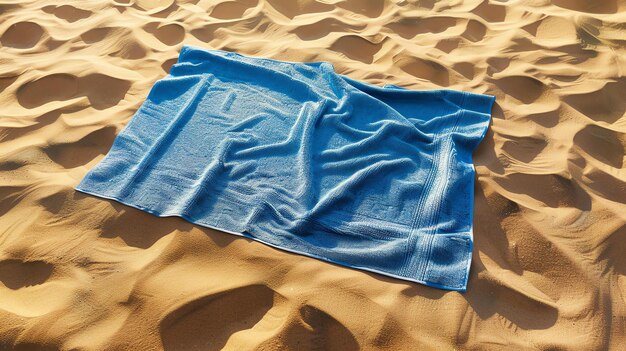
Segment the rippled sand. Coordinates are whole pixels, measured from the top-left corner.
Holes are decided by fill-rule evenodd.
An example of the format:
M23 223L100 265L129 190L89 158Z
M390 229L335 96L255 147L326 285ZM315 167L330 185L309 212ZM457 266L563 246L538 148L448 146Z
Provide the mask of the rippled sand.
M614 0L504 1L255 0L237 1L0 1L0 349L37 350L243 350L374 349L407 350L483 349L618 350L626 344L626 96L626 3ZM258 243L199 227L177 218L159 218L116 203L74 192L73 188L101 158L144 99L153 83L166 74L184 43L288 61L332 61L339 73L376 84L395 84L416 89L449 88L497 95L492 127L476 154L475 249L468 292L448 292L329 264L276 250Z

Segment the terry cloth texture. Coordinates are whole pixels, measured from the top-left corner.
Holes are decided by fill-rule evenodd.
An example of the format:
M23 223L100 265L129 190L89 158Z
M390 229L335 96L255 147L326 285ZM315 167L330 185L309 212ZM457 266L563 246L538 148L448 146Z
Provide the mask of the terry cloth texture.
M352 79L337 73L329 62L291 62L252 57L230 52L184 45L169 75L155 83L145 101L116 140L105 158L89 172L76 189L82 192L114 200L159 216L179 216L196 224L247 237L284 250L355 268L445 289L465 291L471 259L474 170L471 155L488 128L494 96L447 90L416 91L390 85L382 87Z

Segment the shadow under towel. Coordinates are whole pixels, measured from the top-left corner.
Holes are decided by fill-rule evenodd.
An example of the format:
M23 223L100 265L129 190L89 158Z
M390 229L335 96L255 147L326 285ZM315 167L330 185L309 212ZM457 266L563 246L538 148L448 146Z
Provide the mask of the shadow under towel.
M337 73L329 62L290 62L252 57L230 52L184 45L169 75L155 83L145 101L125 128L117 137L110 151L85 177L76 189L82 192L114 200L159 216L179 216L196 224L247 237L284 250L355 268L445 289L465 291L471 262L474 170L471 155L488 128L494 96L448 90L417 91L390 85L382 87L352 79Z

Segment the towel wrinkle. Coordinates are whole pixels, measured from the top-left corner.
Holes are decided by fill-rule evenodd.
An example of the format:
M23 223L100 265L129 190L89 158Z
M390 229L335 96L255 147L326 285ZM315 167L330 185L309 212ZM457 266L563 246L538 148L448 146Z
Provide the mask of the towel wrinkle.
M471 155L488 128L494 96L449 90L413 90L393 85L378 86L337 73L330 62L288 62L184 45L178 59L167 76L155 83L145 101L116 139L110 151L84 178L76 190L114 200L159 216L179 216L193 223L247 237L277 248L346 266L444 289L465 291L471 262L474 171Z

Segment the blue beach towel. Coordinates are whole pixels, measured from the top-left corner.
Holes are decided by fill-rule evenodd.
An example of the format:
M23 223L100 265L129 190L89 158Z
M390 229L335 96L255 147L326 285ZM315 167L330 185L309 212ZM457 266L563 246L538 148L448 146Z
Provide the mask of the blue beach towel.
M352 79L337 73L329 62L290 62L252 57L230 52L184 45L169 75L155 83L147 98L101 162L91 169L76 189L82 192L114 200L159 216L180 216L193 223L253 239L278 248L347 266L445 289L465 291L471 259L474 170L471 155L488 128L494 96L447 90L416 91L390 85L382 87Z

